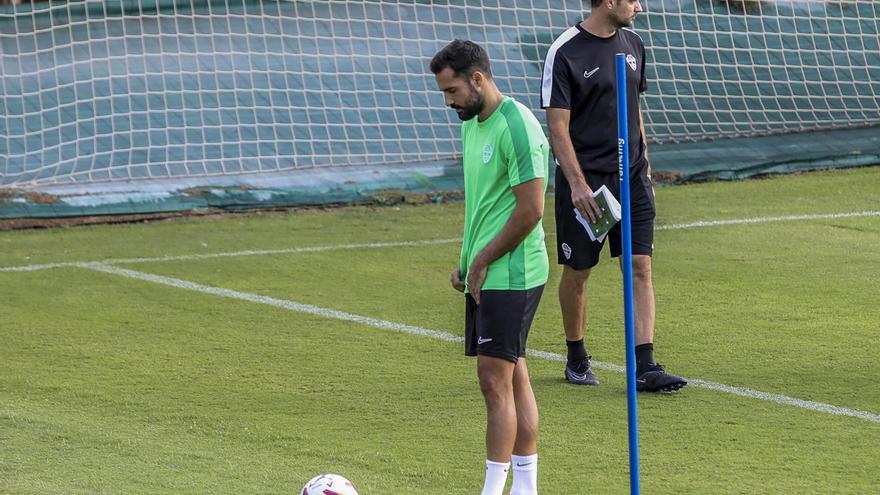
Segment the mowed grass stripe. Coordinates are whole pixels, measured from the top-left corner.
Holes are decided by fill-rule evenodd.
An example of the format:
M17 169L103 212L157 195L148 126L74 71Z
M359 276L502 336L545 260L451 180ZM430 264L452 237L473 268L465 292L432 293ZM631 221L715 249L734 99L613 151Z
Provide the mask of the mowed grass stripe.
M193 291L268 305L296 312L358 323L378 328L430 337L449 342L462 342L462 338L446 332L392 322L306 304L228 289L213 287L179 279L125 269L102 263L80 263L79 267L97 271ZM742 387L736 387L698 379L689 379L693 386L800 408L842 416L853 417L880 424L880 415L870 412L841 407L823 403L798 399L779 394L769 393ZM528 355L547 360L561 361L565 359L562 355L538 350L530 350ZM623 366L597 361L593 364L598 368L619 372L625 372Z
M0 267L0 272L35 271L49 269L81 266L86 263L123 264L138 264L160 262L215 259L220 258L323 252L337 250L376 249L400 247L415 247L431 245L452 244L461 241L457 238L389 242L363 243L331 245L264 250L251 250L189 255L109 259L89 262L65 262L5 267ZM656 227L657 232L709 227L776 222L785 222L880 216L880 211L862 211L825 214L760 217L720 220L709 220L680 224L660 225ZM555 232L547 232L546 235L553 236Z

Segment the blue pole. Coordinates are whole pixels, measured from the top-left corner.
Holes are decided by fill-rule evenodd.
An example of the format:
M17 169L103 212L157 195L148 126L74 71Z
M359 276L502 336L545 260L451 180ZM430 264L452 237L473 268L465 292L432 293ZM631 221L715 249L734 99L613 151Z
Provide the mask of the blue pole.
M627 392L628 433L631 495L639 495L638 425L635 376L634 319L632 274L632 253L630 191L630 168L628 146L629 142L628 131L627 78L626 54L616 54L616 61L619 167L622 215L622 237L624 301Z

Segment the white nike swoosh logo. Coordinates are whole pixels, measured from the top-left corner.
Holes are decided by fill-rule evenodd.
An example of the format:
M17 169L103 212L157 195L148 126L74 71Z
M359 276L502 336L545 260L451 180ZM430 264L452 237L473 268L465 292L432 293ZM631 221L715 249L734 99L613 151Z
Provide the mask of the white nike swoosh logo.
M490 342L494 339L491 338L485 339L481 337L479 338L478 339L478 344L483 344L489 342Z
M589 78L594 74L600 69L600 67L596 67L596 68L590 71L585 71L583 75L584 75L585 78Z

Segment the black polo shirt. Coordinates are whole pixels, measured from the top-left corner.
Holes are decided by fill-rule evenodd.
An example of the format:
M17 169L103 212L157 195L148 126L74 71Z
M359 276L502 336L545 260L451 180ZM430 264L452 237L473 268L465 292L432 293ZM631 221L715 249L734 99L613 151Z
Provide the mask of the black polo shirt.
M551 46L546 57L543 74L541 97L542 108L558 108L571 110L570 135L579 164L584 172L618 173L618 149L616 79L615 56L619 53L627 54L627 85L630 165L634 169L644 161L644 145L639 126L639 94L647 90L645 75L645 49L641 38L630 29L620 29L611 37L601 38L589 33L578 24L560 35Z

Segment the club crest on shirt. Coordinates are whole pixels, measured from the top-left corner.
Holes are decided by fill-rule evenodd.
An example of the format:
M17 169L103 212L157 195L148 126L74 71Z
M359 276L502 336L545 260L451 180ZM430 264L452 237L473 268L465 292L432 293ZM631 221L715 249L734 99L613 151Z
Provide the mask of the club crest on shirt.
M626 61L632 70L635 71L637 67L636 60L634 56L630 54L628 54L626 58Z
M486 144L483 148L482 153L482 160L484 164L488 164L492 157L494 150L494 149L490 144Z

